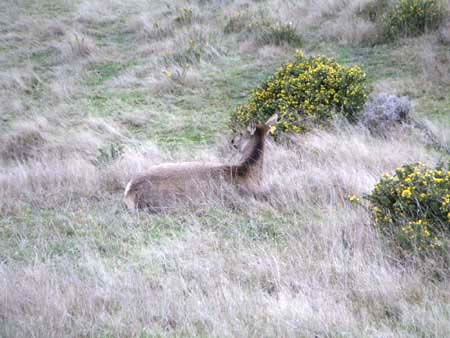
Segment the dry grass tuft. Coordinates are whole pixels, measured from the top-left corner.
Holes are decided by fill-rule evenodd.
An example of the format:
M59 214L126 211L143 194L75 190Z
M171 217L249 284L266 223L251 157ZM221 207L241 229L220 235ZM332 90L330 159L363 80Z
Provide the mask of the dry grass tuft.
M21 94L31 94L33 91L42 81L36 72L29 68L24 68L20 69L18 68L14 68L0 74L0 87L4 90L19 92Z
M378 29L374 23L360 17L355 17L353 13L344 12L344 14L340 16L333 21L321 27L321 35L324 40L336 41L344 45L370 45L375 41L378 33Z
M70 60L92 56L96 50L96 45L94 41L89 37L79 33L75 32L70 33L66 41L62 47L62 52L66 60Z
M368 6L372 6L375 1L371 0L341 1L337 0L322 0L318 1L310 1L305 5L306 17L306 21L309 26L314 26L318 28L319 35L322 40L329 41L334 41L346 45L369 45L376 42L379 33L375 23L368 19L369 18L362 14Z
M53 98L58 102L63 102L73 96L77 92L77 88L75 80L67 77L67 74L62 73L55 76L55 78L49 85L49 90Z
M97 173L93 164L78 156L74 156L70 159L62 160L36 160L17 164L1 171L0 176L1 200L0 209L3 212L15 212L20 211L20 208L28 204L38 207L44 207L42 203L45 200L45 207L55 208L63 202L70 203L71 199L82 197L91 197L99 190Z
M48 25L46 30L49 37L61 37L65 35L67 30L67 28L64 23L63 23L59 21L51 21Z
M48 127L48 122L44 119L39 119L38 121L26 122L16 125L13 131L1 136L0 140L0 158L4 161L23 161L38 155L37 150L47 142L44 130Z
M153 19L153 14L145 13L134 17L131 17L127 23L126 32L135 34L139 38L147 40L161 40L174 36L174 28L168 18L162 21Z

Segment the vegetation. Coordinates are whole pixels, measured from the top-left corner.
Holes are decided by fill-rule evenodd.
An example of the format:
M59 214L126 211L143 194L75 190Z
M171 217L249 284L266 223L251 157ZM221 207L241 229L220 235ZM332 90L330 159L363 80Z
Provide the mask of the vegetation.
M224 33L228 34L244 32L247 35L253 35L256 42L261 45L279 45L287 44L300 47L302 43L302 37L292 22L275 21L272 19L264 17L247 12L238 11L229 17L224 27Z
M262 122L275 113L279 113L281 120L278 124L277 132L290 132L299 133L316 126L321 126L328 122L336 115L342 115L350 121L355 123L367 97L365 81L365 75L359 66L342 66L333 59L321 56L315 57L305 57L303 53L298 51L295 56L295 60L280 67L277 72L252 93L247 104L239 106L232 117L232 128L236 130L245 126L251 121Z
M375 186L368 198L371 203L372 216L376 227L383 234L394 241L396 245L407 251L417 252L424 254L434 253L439 250L448 250L450 215L450 166L441 164L432 169L421 163L407 165L397 168L394 175L385 174Z
M396 39L400 37L408 37L420 35L437 29L442 22L444 18L448 16L448 8L444 1L440 0L399 0L392 7L383 17L383 24L384 34L387 39Z
M436 172L436 164L449 158L444 151L430 143L423 130L396 123L405 112L433 132L433 140L449 147L450 104L448 48L436 31L382 43L382 17L393 1L355 0L348 1L212 0L130 0L50 0L28 1L0 0L0 337L110 337L446 337L450 331L449 273L436 247L423 259L399 260L396 237L379 236L367 207L348 195L363 196L372 192L383 173L391 173L408 163L424 162L423 172ZM328 120L329 114L347 114L351 120L359 114L342 104L328 108L324 99L310 94L319 105L317 125L334 123L332 128L309 127L308 133L290 135L275 142L269 138L265 152L261 192L255 196L242 195L225 183L220 191L202 191L194 200L164 214L128 213L122 203L124 188L131 177L161 163L193 160L238 163L242 155L230 148L230 116L254 100L253 91L283 68L301 46L305 65L320 65L323 76L309 74L312 81L325 81L331 69L361 69L359 79L371 97L384 99L372 101L371 125L386 120L386 108L391 107L389 127L382 133L372 133L363 125ZM420 216L431 235L441 236L432 215L422 209ZM304 103L299 93L297 109ZM407 222L419 220L409 214Z

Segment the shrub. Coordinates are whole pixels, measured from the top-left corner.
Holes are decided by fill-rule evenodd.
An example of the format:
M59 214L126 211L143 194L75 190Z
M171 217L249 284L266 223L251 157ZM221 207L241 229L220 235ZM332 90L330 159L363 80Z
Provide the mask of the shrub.
M377 230L406 252L417 252L423 254L444 249L447 237L450 233L450 161L447 165L441 164L433 169L420 163L409 165L405 165L396 169L395 175L384 175L367 198L369 200L373 221Z
M262 122L275 113L279 114L280 118L276 128L276 133L285 132L301 133L315 125L323 125L332 118L335 113L340 114L352 122L356 121L359 113L367 98L365 82L365 75L358 66L345 67L338 64L335 60L321 56L307 58L301 52L297 52L293 63L288 63L283 66L250 95L248 103L240 106L233 112L231 120L231 129L236 130L246 125L251 121Z
M399 97L394 95L380 94L370 99L365 105L363 113L361 117L361 123L373 133L379 135L386 135L391 129L404 124L408 124L411 120L411 109L412 111L411 103L408 97Z
M385 37L389 39L394 39L398 37L408 37L420 35L428 31L437 29L440 24L447 15L447 7L442 0L400 0L383 16L383 27Z

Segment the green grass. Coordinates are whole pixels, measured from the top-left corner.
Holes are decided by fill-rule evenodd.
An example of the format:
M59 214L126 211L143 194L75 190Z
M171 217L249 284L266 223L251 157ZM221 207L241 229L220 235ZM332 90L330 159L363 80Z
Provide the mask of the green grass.
M93 87L102 85L105 82L114 78L121 74L121 72L131 66L131 63L124 64L117 62L110 62L108 63L104 63L96 64L92 69L88 70L87 75L85 82L88 86L93 86Z
M421 97L419 93L415 99L417 103L416 110L418 114L424 117L430 118L438 123L442 123L450 126L450 93L445 90L440 90L438 91L426 92L426 95L422 96Z
M275 60L268 64L258 64L253 56L247 55L238 57L236 56L225 59L223 63L219 66L226 71L219 74L212 74L211 82L216 86L216 90L215 94L224 99L226 106L232 109L239 104L245 102L247 94L253 90L276 70L278 66L287 60L279 59Z
M34 63L41 65L46 65L49 61L50 63L50 58L54 56L54 51L51 49L46 48L48 49L43 49L37 50L32 52L30 56L30 60Z
M46 18L54 18L55 16L59 17L69 15L73 12L76 7L80 2L79 0L69 2L63 1L43 0L38 2L31 0L24 0L23 5L26 9L27 15L35 15Z
M404 61L395 54L397 50L396 46L388 45L380 45L372 47L335 47L331 44L324 44L319 47L318 51L325 55L334 56L339 63L346 65L359 64L366 73L369 85L372 85L376 82L385 79L404 79L417 74L417 65Z
M142 114L153 111L152 118L142 127L128 127L130 132L141 139L145 138L153 140L160 144L168 146L196 145L203 146L211 142L228 127L229 113L239 104L245 102L247 93L273 72L279 64L247 66L254 63L254 59L250 58L245 59L233 57L225 59L222 67L227 70L219 74L208 73L200 69L203 78L201 87L192 89L181 86L177 86L174 93L169 93L156 96L143 88L129 89L113 89L99 90L104 83L120 75L125 70L143 61L135 58L126 64L120 63L108 63L96 65L87 73L85 85L94 88L94 92L86 90L87 95L82 99L84 116L103 117L116 119L127 113Z
M138 89L134 90L99 90L94 93L87 93L87 95L80 100L83 106L85 115L95 117L110 117L112 118L119 117L126 112L139 112L148 109L160 109L164 106L160 99L149 95L145 90Z
M183 236L186 230L185 224L187 220L182 216L159 215L153 216L143 214L138 217L120 212L121 208L111 212L110 205L103 203L92 204L87 201L85 206L74 210L70 208L58 209L23 209L19 214L9 217L1 218L0 223L0 237L4 239L0 243L0 262L27 262L46 261L63 258L72 261L79 259L80 253L87 249L97 252L104 258L127 257L134 254L137 249L153 244L165 238L174 238Z
M86 30L89 35L93 37L98 47L112 47L115 49L123 50L125 52L127 48L133 48L133 40L128 34L124 33L125 26L123 20L119 18L112 21L106 21L99 24L94 23L93 25L89 25Z

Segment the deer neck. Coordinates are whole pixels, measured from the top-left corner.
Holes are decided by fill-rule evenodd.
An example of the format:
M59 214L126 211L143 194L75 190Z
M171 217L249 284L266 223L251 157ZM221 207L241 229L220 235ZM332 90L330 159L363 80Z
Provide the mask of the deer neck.
M240 163L237 167L237 173L240 177L257 181L259 181L262 173L262 169L264 157L265 131L260 129L257 129L254 136L244 152L242 159Z

